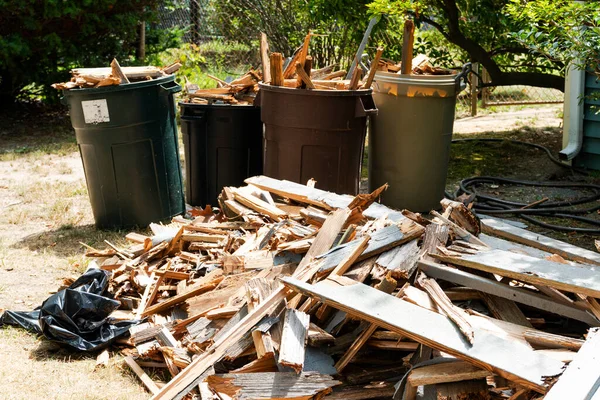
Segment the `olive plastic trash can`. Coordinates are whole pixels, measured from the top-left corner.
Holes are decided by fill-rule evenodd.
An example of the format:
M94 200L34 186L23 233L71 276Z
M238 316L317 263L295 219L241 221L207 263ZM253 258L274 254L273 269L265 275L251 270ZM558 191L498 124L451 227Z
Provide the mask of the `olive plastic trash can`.
M180 103L181 121L185 155L186 195L187 202L194 206L216 205L218 196L224 186L242 187L245 178L262 174L262 139L263 129L260 117L260 108L246 105L213 104L209 105L188 103Z
M88 89L73 89L64 91L64 101L69 106L71 119L83 163L90 200L97 228L126 228L136 226L146 226L150 223L166 219L184 212L185 208L177 139L176 110L173 94L182 90L171 75L159 79L108 87Z
M471 67L468 63L461 73L452 75L403 75L384 72L376 72L373 96L380 112L372 119L369 137L369 190L371 191L388 182L389 187L381 196L382 204L398 209L407 209L417 212L426 212L440 207L439 202L444 196L455 111L456 95L465 88L464 78Z
M368 116L376 114L377 110L372 97L372 90L305 90L260 84L261 114L265 127L265 144L264 173L268 176L304 184L311 178L315 178L317 188L338 193L357 194L359 190L360 174Z

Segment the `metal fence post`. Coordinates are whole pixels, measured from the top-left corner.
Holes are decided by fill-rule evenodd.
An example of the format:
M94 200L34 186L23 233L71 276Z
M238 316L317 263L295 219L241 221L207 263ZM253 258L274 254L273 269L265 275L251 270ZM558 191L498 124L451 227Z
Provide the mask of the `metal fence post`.
M200 14L199 5L196 0L190 0L190 10L191 40L193 44L199 44L200 40L199 29L199 22L200 24L199 18Z
M478 97L477 99L478 91L477 93L478 81L478 76L475 74L479 72L479 63L473 63L472 69L475 73L471 73L470 87L471 107L471 116L477 116L477 105Z

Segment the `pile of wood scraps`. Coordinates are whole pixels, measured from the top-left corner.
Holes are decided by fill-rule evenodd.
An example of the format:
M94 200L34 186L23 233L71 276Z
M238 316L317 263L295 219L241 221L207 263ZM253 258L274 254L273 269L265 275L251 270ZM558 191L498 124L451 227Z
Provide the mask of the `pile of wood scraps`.
M187 101L191 103L205 104L221 103L243 105L253 105L258 89L258 82L262 80L262 76L260 72L251 69L244 75L230 82L227 82L211 75L207 74L208 77L216 81L217 87L213 88L199 89L198 85L188 82L185 86L187 97Z
M284 66L283 54L275 52L270 54L266 37L263 33L261 41L261 50L262 68L265 72L263 82L275 86L282 86L290 88L327 90L352 90L367 89L371 87L380 58L383 52L383 48L378 48L377 53L369 71L363 71L361 67L357 66L352 70L352 74L348 76L345 70L334 71L335 66L330 66L320 69L313 69L313 59L309 54L310 39L313 34L309 32L306 36L302 46Z
M412 59L412 65L411 73L417 75L450 75L455 73L455 71L440 67L436 67L432 65L429 58L425 55L419 54ZM386 59L380 59L378 66L378 71L401 74L402 67L402 63Z
M117 342L126 362L153 395L153 399L199 398L204 399L511 399L588 399L596 396L600 375L593 361L600 357L600 335L596 335L600 314L600 254L528 232L497 219L477 217L461 202L443 200L441 213L433 212L430 220L409 211L395 211L375 202L385 186L370 194L351 196L335 194L292 182L261 176L246 179L247 186L223 188L217 209L192 209L192 218L177 217L168 225L152 225L153 236L129 233L130 247L88 251L100 268L111 272L111 292L122 305L113 317L144 320L130 331L131 336ZM169 381L152 380L150 376L171 376ZM151 369L164 370L163 374L150 374Z
M180 68L181 64L177 62L162 68L151 66L129 67L121 67L116 59L113 59L110 67L96 68L79 68L71 70L72 77L70 81L61 83L52 84L52 87L59 90L65 90L77 88L94 88L124 84L141 81L151 80L172 74Z

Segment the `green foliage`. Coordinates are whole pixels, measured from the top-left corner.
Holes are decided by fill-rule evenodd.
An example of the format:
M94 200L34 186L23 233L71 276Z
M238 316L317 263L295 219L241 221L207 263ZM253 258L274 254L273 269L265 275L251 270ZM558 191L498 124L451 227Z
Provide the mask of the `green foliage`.
M588 68L600 75L600 3L593 1L583 3L561 0L538 0L534 1L510 0L506 8L508 14L517 20L522 22L526 27L516 32L512 32L508 35L534 51L546 54L549 58L562 61L565 65L574 61L580 69Z
M176 48L172 48L151 56L150 63L156 65L167 65L179 60L182 66L177 73L177 80L181 85L185 85L185 80L199 85L200 88L216 88L216 82L208 76L209 74L220 79L225 79L229 76L236 78L249 70L253 65L243 60L251 60L249 54L252 50L249 46L239 43L227 43L222 41L214 40L199 45L189 44L184 44ZM258 57L254 53L252 57Z
M445 38L445 44L441 42L439 36L427 34L417 36L415 45L418 50L424 52L442 64L458 61L463 63L473 58L473 54L468 54L465 48L458 48L466 43L459 36L457 32L465 38L468 45L472 42L482 48L491 57L493 61L505 71L526 72L559 72L563 66L552 59L521 45L510 33L527 29L531 25L527 18L518 18L508 9L509 5L524 2L520 0L455 0L449 1L427 0L375 0L368 6L372 14L384 13L396 16L414 18L417 28L426 31L435 27ZM448 12L454 4L456 6L457 18L455 26L452 17ZM555 0L542 0L549 3Z
M317 0L307 1L253 0L213 0L210 4L213 25L217 34L222 35L228 42L240 42L249 46L258 53L259 41L258 32L267 33L271 51L282 52L287 58L300 46L309 30L316 35L311 38L310 53L313 57L316 68L336 62L346 66L351 61L369 21L367 5L369 0Z
M38 96L45 96L50 101L58 99L58 92L48 87L51 83L70 79L68 72L73 67L88 67L107 66L113 57L117 57L123 66L137 62L133 57L137 44L139 21L147 21L150 25L155 18L158 6L164 2L156 0L86 0L79 1L67 0L0 0L0 103L11 101L19 94L23 95L23 88L30 89ZM169 35L147 27L148 53L175 45L178 32Z

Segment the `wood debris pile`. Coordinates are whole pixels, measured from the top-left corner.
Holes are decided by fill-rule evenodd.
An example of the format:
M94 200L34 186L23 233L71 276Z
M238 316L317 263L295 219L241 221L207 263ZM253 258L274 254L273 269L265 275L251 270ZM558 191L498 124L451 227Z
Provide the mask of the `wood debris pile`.
M409 211L397 212L375 202L384 187L368 195L343 196L298 184L260 176L247 179L248 187L224 188L219 200L219 210L192 210L193 219L177 217L167 226L153 225L154 236L130 234L126 237L135 243L129 249L90 250L100 268L111 271L111 292L123 304L115 318L147 318L118 343L127 362L157 400L195 396L204 399L370 399L401 398L423 398L418 392L432 393L434 399L540 399L588 399L594 396L600 373L593 362L600 353L598 327L600 289L599 254L532 233L494 218L477 219L463 203L442 200L443 213L432 212L431 220ZM148 374L149 368L168 370L169 382L153 381Z
M422 54L420 54L412 59L412 74L419 75L448 75L456 73L452 70L440 67L436 67L432 65L428 57ZM384 72L401 74L402 63L386 59L380 59L378 66L378 70Z
M227 82L211 75L206 75L217 82L217 88L199 89L197 84L187 82L185 87L187 95L187 101L191 103L204 104L211 104L220 102L228 104L247 105L252 105L258 91L258 82L262 80L262 76L260 72L251 69L244 75L230 82Z
M284 67L284 61L282 53L269 53L266 37L263 33L261 40L261 48L262 70L265 71L263 82L274 86L282 86L292 88L328 90L352 90L367 89L371 87L380 58L383 52L383 48L377 48L377 54L368 71L363 69L355 60L350 75L344 70L335 70L335 64L321 69L313 69L313 59L309 54L309 46L312 33L308 33L305 38L302 47L298 50Z
M161 68L153 66L125 67L121 67L116 59L113 59L110 67L98 68L79 68L71 70L72 77L70 81L61 83L57 83L50 85L54 88L60 90L65 90L77 88L94 88L124 84L133 82L150 80L169 75L177 71L182 66L178 61L168 66Z

